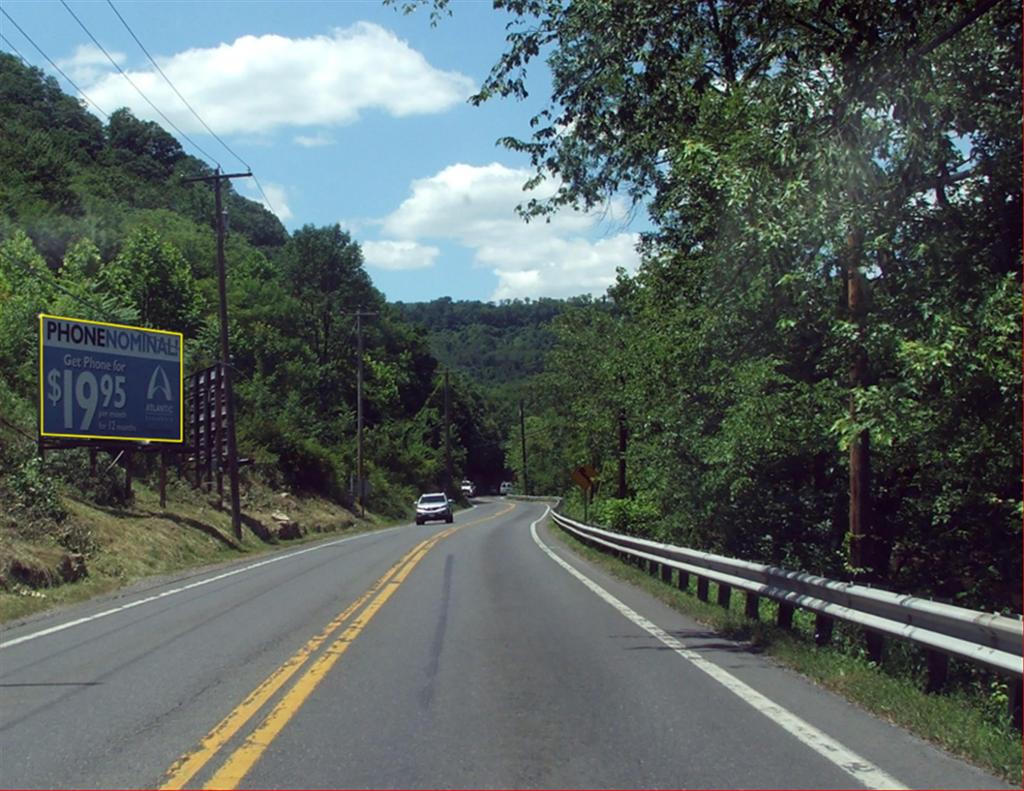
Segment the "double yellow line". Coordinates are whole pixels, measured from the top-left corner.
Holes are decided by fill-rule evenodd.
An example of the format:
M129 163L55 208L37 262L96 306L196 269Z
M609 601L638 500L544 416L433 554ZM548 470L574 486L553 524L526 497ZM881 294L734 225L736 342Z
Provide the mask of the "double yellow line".
M303 667L314 653L355 613L366 606L344 631L323 651L282 697L263 720L230 755L205 784L204 788L231 789L236 788L342 655L427 553L438 543L462 528L498 517L513 509L513 505L489 517L445 530L413 547L363 594L267 678L203 738L196 750L182 756L168 771L161 789L181 789L212 761L216 755Z

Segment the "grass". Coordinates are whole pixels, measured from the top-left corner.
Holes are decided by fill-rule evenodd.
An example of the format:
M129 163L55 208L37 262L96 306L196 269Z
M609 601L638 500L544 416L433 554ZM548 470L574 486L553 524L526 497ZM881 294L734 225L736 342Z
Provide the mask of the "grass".
M836 622L832 644L818 647L813 640L814 614L796 610L791 631L774 626L778 607L773 601L760 600L760 620L754 621L744 615L744 596L732 595L729 610L717 605L717 584L710 581L708 603L696 597L696 578L692 574L686 592L653 576L649 572L594 549L552 524L550 532L569 548L616 577L640 587L663 602L729 638L749 642L771 658L875 714L1020 787L1022 780L1022 754L1021 733L1010 726L1006 716L1005 686L994 680L988 690L955 689L942 695L924 693L920 674L915 672L907 648L896 644L887 650L894 656L881 667L868 659L859 630Z
M167 507L161 509L157 492L139 481L134 482L135 502L124 508L103 507L76 497L65 497L63 501L80 542L87 546L83 559L89 575L75 582L65 582L58 569L69 552L51 540L28 540L13 530L0 528L0 555L4 560L3 573L16 561L34 570L39 578L34 584L19 583L7 576L0 588L0 624L15 621L52 608L81 602L119 589L144 579L226 562L274 550L277 546L306 543L328 534L357 533L388 526L397 520L381 520L368 513L366 520L360 520L343 507L323 499L276 492L258 484L246 485L243 503L243 534L240 542L234 538L229 510L218 508L217 496L192 490L185 482L169 481ZM282 512L302 527L304 536L280 542L272 533L274 512Z

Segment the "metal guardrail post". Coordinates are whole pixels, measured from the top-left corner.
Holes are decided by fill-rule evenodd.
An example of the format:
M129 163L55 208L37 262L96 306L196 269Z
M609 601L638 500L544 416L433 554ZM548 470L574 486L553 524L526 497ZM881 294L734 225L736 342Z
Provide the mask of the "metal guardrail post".
M817 645L825 645L830 642L834 625L833 619L823 614L817 613L815 620L814 640Z
M936 651L928 650L926 653L927 675L927 680L925 689L926 693L937 693L944 687L947 680L949 663L946 655Z
M706 577L699 576L697 579L697 595L698 599L704 602L707 602L709 597L709 583Z
M783 602L778 603L777 627L788 630L792 628L794 609L793 605Z
M678 573L678 588L683 591L688 591L689 587L689 573L681 568Z
M745 611L745 616L752 620L759 620L759 595L750 592L746 592Z
M868 657L870 661L877 663L881 663L883 656L885 643L884 636L878 632L868 631L865 634L865 640Z
M731 596L731 587L719 582L717 596L717 603L727 610L730 608Z

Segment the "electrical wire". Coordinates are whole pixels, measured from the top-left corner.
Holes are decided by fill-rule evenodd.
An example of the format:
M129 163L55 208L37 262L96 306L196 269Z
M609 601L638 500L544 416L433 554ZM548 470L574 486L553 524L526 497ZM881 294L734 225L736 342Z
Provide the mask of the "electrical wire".
M243 165L249 171L253 170L238 154L219 137L191 105L161 68L117 9L111 0L107 0L108 5L160 75L167 83L182 102L212 137Z
M107 0L108 5L160 75L167 83L182 102L210 135L230 154L236 159L252 174L252 167L221 138L206 122L182 94L162 69L114 5L112 0ZM254 181L268 209L276 216L279 216L258 178L253 174Z
M109 120L109 115L104 111L53 61L17 23L7 12L1 5L0 11L42 56L67 82L73 86L78 93L102 115L105 119Z
M68 5L66 0L60 0L63 6L121 75L164 121L176 131L182 138L188 142L210 162L220 169L220 163L186 134L165 115L146 95L110 55Z
M29 65L27 60L13 44L12 42L1 34L0 33L0 38L25 65Z
M266 204L267 209L276 216L280 220L279 216L255 174L251 175L258 189Z

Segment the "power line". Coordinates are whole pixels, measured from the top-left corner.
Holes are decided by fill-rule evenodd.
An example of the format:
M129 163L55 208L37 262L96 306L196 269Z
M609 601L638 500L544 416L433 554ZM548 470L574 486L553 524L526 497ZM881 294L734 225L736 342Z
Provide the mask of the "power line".
M259 191L265 202L268 209L276 216L280 219L271 202L258 179L254 173L253 179Z
M157 71L167 83L178 97L212 137L218 142L232 155L245 166L247 170L252 171L251 167L215 133L181 93L161 68L123 17L116 8L111 0L107 0L109 6L135 41Z
M104 111L54 62L49 57L17 23L7 12L1 5L0 11L43 57L68 83L72 85L79 94L100 113L103 117L109 121L109 115Z
M222 147L242 164L251 173L252 167L220 137L205 121L177 88L156 61L124 18L113 4L112 0L107 0L108 5L160 75L170 87L186 107L205 129ZM273 205L258 179L254 174L253 179L268 209L277 216Z
M0 33L0 38L25 65L29 65L27 60L13 44L13 43L1 34Z
M155 112L183 138L187 141L210 162L220 169L219 162L194 141L178 127L154 104L110 55L68 5L66 0L60 0L63 6L110 62L143 99L152 107Z

